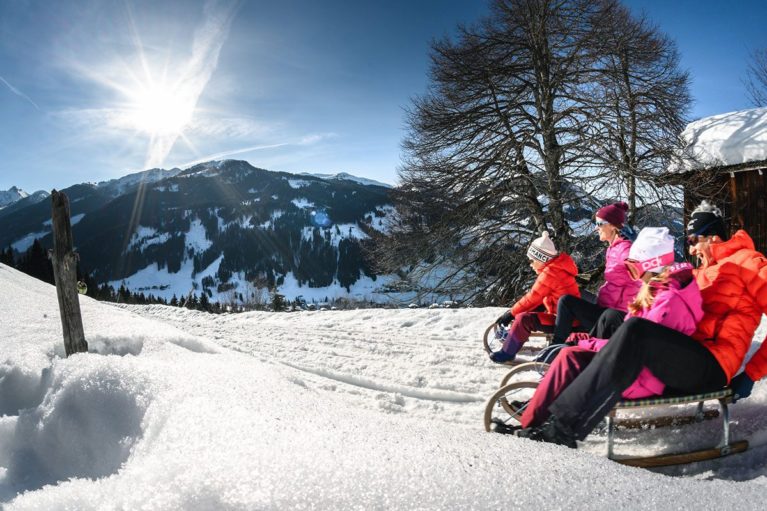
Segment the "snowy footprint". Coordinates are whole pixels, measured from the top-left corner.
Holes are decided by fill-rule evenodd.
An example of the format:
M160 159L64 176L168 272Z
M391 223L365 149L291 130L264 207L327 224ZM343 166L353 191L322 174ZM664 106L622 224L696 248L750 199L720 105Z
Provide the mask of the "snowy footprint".
M2 475L0 479L0 501L22 491L38 489L46 485L74 478L101 478L115 473L126 460L133 445L142 435L141 425L151 394L147 377L129 367L135 366L135 359L76 355L68 359L55 361L49 371L47 393L38 405L20 410L17 417L6 416L0 419L0 464Z

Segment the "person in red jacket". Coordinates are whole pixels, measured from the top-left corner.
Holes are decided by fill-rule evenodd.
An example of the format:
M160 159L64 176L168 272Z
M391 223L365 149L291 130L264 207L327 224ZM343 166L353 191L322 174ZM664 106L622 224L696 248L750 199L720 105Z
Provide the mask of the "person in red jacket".
M630 318L617 329L606 345L549 407L551 414L548 420L538 428L533 439L575 447L575 440L584 439L621 398L622 392L630 386L645 366L662 382L675 391L693 394L719 390L729 383L733 390L735 402L750 395L754 382L767 375L767 342L763 341L760 347L747 363L743 372L736 375L747 355L762 314L767 313L767 258L755 250L753 240L741 229L728 239L720 210L706 201L693 212L687 226L689 253L700 261L701 265L694 273L703 299L703 317L691 336L641 318Z
M553 328L557 303L560 297L566 294L580 296L580 292L575 277L578 272L576 264L568 254L558 252L548 233L544 231L541 236L532 242L527 253L532 268L538 275L530 291L520 299L502 316L496 322L500 324L512 323L507 333L501 350L490 354L491 360L497 363L503 363L513 360L521 347L528 339L532 331L551 332ZM543 305L545 312L537 311Z

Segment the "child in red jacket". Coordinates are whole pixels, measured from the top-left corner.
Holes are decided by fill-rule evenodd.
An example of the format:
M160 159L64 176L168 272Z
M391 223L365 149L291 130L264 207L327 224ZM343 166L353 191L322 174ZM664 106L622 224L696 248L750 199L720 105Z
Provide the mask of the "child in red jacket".
M544 231L541 236L532 242L527 252L531 267L538 275L530 291L514 304L497 322L502 325L511 324L503 344L502 349L489 355L492 361L498 363L505 363L514 359L518 351L528 339L532 331L540 331L549 332L553 331L557 302L562 295L581 296L575 277L579 271L572 258L567 254L558 252L548 233ZM545 308L545 312L535 312L541 305Z

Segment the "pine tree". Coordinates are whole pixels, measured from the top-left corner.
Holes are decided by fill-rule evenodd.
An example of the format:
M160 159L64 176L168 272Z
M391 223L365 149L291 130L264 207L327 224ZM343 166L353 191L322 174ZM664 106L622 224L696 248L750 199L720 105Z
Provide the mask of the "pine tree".
M276 312L285 310L286 304L284 295L278 293L274 288L272 296L272 309Z
M202 311L209 312L210 312L210 302L208 297L206 293L202 292L200 298L199 303L197 308Z
M4 251L0 251L0 263L5 264L11 267L15 267L15 263L12 249L10 246Z
M32 245L22 258L19 264L18 269L31 276L49 283L54 284L53 270L51 261L49 259L46 251L42 246L39 240L36 238Z

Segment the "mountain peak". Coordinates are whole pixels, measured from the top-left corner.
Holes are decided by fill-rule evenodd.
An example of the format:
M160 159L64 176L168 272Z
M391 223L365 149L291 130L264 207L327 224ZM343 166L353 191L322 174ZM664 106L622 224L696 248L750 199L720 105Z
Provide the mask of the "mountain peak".
M12 186L9 190L5 191L0 190L0 208L5 207L29 196L29 194L16 186Z
M367 178L352 175L346 172L341 172L334 174L306 173L300 173L303 175L311 176L320 178L324 180L334 180L351 181L366 186L377 186L387 188L392 188L392 185L391 185Z

